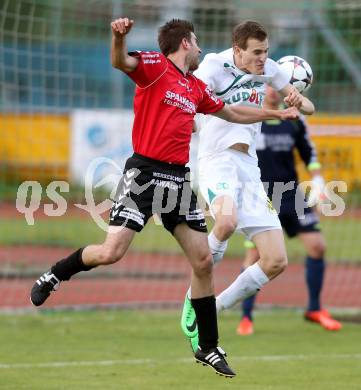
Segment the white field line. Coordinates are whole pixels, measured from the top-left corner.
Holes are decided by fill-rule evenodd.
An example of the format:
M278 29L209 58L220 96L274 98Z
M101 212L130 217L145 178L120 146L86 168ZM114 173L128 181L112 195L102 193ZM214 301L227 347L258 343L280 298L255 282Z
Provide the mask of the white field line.
M58 368L69 367L92 366L103 366L126 365L156 365L169 363L171 361L164 359L125 359L121 360L106 360L84 361L53 362L31 363L18 363L12 364L0 363L0 369L22 369L45 368ZM342 354L320 355L305 355L301 354L289 355L271 355L249 356L230 356L231 361L292 361L302 360L333 359L339 360L360 359L361 361L361 353L357 354ZM186 364L194 362L194 359L190 358L184 358L182 359L178 359L172 360L172 363L186 363Z

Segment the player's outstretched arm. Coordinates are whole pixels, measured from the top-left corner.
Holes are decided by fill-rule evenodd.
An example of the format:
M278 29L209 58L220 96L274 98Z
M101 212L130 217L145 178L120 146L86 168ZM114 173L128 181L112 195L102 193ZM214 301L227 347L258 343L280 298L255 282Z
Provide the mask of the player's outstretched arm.
M221 110L217 112L212 114L213 115L230 122L242 124L250 124L260 122L266 120L273 119L286 120L288 119L293 120L299 118L299 111L294 107L287 108L282 110L262 109L250 107L240 106L233 106L225 104L225 105Z
M137 68L138 62L139 60L136 58L128 55L126 41L125 37L131 29L134 23L134 21L127 18L120 18L111 22L112 35L111 54L111 62L113 67L119 69L124 72L129 73L133 71Z
M295 87L290 84L289 84L281 90L279 91L285 98L284 97L284 102L290 107L295 107L300 110L301 113L307 115L311 115L315 112L315 108L312 102L306 97L300 94Z

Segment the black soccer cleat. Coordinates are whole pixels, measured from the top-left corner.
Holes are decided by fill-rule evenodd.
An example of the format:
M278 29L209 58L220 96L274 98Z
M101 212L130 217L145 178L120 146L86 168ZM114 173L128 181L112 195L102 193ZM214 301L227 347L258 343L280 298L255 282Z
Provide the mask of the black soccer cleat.
M47 271L42 275L40 277L33 286L31 292L30 300L33 305L38 306L42 305L49 296L52 291L56 291L59 287L60 281L51 271Z
M229 367L225 358L226 354L220 347L213 348L207 352L202 351L199 346L195 354L195 358L197 363L202 363L204 366L207 365L213 368L218 375L223 376L230 378L234 377L237 374Z

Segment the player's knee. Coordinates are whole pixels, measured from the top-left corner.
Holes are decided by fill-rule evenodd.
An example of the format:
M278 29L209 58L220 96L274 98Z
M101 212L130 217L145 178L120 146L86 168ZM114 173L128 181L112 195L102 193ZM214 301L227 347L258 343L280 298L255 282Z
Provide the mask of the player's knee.
M200 255L193 268L194 273L199 277L207 277L212 274L213 266L213 261L212 256L210 252L207 252L201 255Z
M237 227L237 220L231 216L227 216L229 217L223 217L218 221L217 222L217 231L221 241L223 241L227 239L233 234Z
M264 256L263 255L262 264L266 271L266 274L272 277L276 276L283 272L286 268L288 263L287 255L282 252L278 252L280 253L271 253Z
M272 261L273 267L274 272L278 274L282 273L286 268L288 264L288 262L287 255L284 253L279 253L274 256Z
M309 254L312 258L319 259L324 257L326 250L326 244L321 240L314 243L313 244L309 249Z

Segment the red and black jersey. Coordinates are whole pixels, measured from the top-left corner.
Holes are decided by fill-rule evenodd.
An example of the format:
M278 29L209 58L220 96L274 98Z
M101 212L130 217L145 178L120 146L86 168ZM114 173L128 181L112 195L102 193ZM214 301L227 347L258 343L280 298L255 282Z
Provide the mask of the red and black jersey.
M139 63L135 71L127 74L137 85L134 100L134 109L135 117L133 126L132 139L134 152L147 157L166 162L185 165L189 160L189 147L193 126L193 120L196 113L210 114L222 109L224 105L222 101L216 98L203 82L188 72L186 75L161 53L155 52L135 52L129 54L138 58Z

